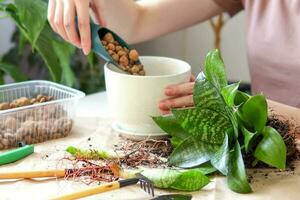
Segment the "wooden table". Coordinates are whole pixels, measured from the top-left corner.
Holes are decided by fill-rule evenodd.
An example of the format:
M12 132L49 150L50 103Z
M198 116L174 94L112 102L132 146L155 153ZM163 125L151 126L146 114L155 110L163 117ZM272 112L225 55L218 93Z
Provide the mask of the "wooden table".
M12 164L0 167L0 171L9 171L39 169L49 169L66 167L66 163L61 160L65 155L65 150L67 146L72 145L83 147L89 147L92 141L93 148L110 148L118 138L118 134L110 128L111 121L108 120L109 114L105 93L99 93L84 98L79 105L78 114L72 134L66 138L54 140L36 145L36 150L34 154L25 159ZM226 179L221 176L212 178L210 184L202 190L192 193L194 199L219 200L298 200L299 196L298 192L300 188L300 167L297 167L296 171L292 173L288 172L276 173L272 173L262 170L258 173L254 174L254 181L251 186L255 192L247 195L239 194L230 191L227 187ZM42 180L22 180L0 181L0 199L48 199L64 193L68 193L88 186L80 182L72 180L40 179ZM108 200L128 200L149 199L149 196L137 186L131 186L119 190L97 195L87 199ZM175 191L156 190L156 194L163 194ZM92 139L88 143L88 138ZM264 175L268 173L267 177Z

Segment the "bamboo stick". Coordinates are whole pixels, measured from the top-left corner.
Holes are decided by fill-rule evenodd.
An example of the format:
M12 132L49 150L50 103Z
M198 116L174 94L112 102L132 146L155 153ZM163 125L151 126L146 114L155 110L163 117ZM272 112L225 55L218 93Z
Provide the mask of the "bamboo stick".
M114 190L120 188L120 184L118 181L114 181L116 182L113 182L97 186L96 186L89 188L76 192L68 194L53 198L52 200L72 200L81 198L97 194L108 191Z
M34 178L51 177L58 177L56 178L64 177L65 175L65 170L39 170L35 171L26 171L8 172L0 172L0 179L12 179L29 178Z

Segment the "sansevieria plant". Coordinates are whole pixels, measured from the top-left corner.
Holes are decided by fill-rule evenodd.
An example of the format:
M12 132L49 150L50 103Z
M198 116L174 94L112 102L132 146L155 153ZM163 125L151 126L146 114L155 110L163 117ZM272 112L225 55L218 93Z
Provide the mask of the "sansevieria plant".
M273 128L266 125L268 116L268 105L265 96L262 94L251 96L238 90L239 83L228 85L223 61L218 50L213 50L208 53L205 62L205 67L204 72L200 73L197 78L195 83L193 96L195 107L180 109L173 109L171 115L154 117L153 120L166 132L170 135L174 149L168 160L169 164L181 168L198 168L204 165L210 164L218 171L227 177L228 183L228 187L232 190L239 193L248 193L252 191L248 182L243 157L242 155L252 156L254 160L252 164L254 166L260 161L278 169L285 169L286 161L286 146L280 134Z

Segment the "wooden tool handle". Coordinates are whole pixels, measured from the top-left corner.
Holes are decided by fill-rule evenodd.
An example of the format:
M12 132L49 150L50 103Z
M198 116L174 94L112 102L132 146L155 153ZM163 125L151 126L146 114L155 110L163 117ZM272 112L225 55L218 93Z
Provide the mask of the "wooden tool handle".
M114 181L116 182L113 182L97 186L89 188L76 192L68 194L54 198L52 199L55 200L72 200L81 198L97 194L104 192L109 191L120 188L120 185L118 181Z
M65 175L65 170L42 170L38 171L26 171L8 172L0 172L0 179L12 179L29 178L33 178L50 177L64 177Z

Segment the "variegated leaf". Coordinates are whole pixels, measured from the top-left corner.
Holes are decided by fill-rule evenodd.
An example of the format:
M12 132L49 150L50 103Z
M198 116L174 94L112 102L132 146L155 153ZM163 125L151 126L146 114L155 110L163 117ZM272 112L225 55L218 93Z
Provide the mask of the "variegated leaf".
M239 83L232 83L234 84L228 85L226 86L221 89L221 93L225 101L228 106L234 106L234 103L235 97L238 91Z
M237 140L236 142L233 151L230 152L229 159L228 170L227 179L228 185L231 190L235 192L242 193L248 193L252 192L252 190L248 182L248 181L244 164L243 158L241 152L240 146Z
M224 100L217 88L215 87L207 80L202 71L198 76L195 83L193 94L193 99L196 107L203 108L207 108L211 110L214 110L221 113L226 115L227 114L225 109L226 105Z
M224 141L222 145L219 149L211 159L211 162L214 167L219 170L222 174L227 175L228 170L229 154L229 150L228 137L226 133L225 136Z
M189 135L185 133L185 132L182 127L178 124L174 116L175 115L166 115L164 116L152 117L152 118L157 125L164 131L170 135L170 136L175 137L182 140L186 139Z
M202 188L208 184L210 182L208 177L203 174L200 170L194 169L185 170L169 169L142 169L144 170L140 173L143 175L153 182L154 186L159 188L172 189L183 191L196 191Z
M205 75L210 82L217 88L220 90L227 85L227 79L225 70L225 66L223 61L219 50L217 49L213 49L215 50L211 50L207 55L205 61Z
M193 137L189 137L180 144L172 153L169 157L168 161L170 165L174 165L178 167L184 168L188 168L197 166L206 162L210 160L211 158L219 148L219 145L202 142L200 140Z
M228 117L213 110L198 108L190 108L188 109L178 109L172 111L178 122L184 130L203 141L210 143L217 144L222 144L224 139L225 131L233 126L232 125Z

